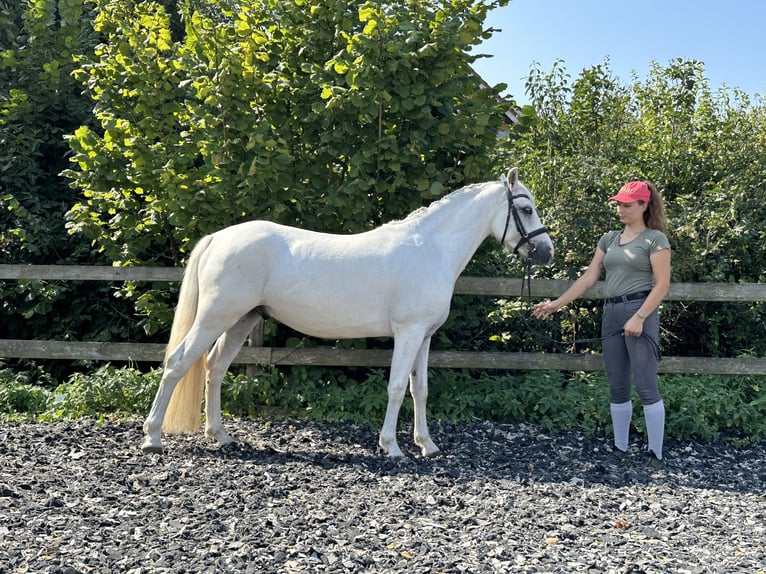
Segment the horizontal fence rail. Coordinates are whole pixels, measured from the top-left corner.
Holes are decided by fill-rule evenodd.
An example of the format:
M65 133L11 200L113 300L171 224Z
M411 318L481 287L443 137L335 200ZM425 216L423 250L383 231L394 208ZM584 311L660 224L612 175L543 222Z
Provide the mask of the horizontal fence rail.
M46 280L181 282L184 268L166 267L129 267L42 265L16 265L0 264L0 280ZM756 283L672 283L665 300L683 300L729 302L766 302L766 284ZM492 278L463 276L458 278L455 289L456 294L508 297L521 295L522 278ZM557 297L571 285L572 281L541 279L533 279L531 285L532 296L536 298ZM584 298L597 299L603 297L603 282L598 282L595 287L587 291Z
M10 358L110 361L162 362L165 344L154 344L12 340L0 340L0 356ZM545 353L432 351L429 355L429 368L455 368L520 370L603 371L602 356L595 354L561 354ZM366 367L389 367L391 360L391 350L341 349L330 347L298 348L250 347L244 346L234 360L234 364L288 366L292 365ZM757 375L766 375L766 359L748 358L663 357L658 370L664 373L687 373Z
M162 362L165 344L25 340L7 339L0 341L0 357L9 358L110 361ZM429 356L429 367L524 370L603 371L602 357L596 354L434 351ZM244 346L233 362L250 365L301 365L367 367L385 367L390 365L391 351L326 347L306 348L287 348ZM184 272L181 268L78 266L0 265L0 280L46 280L179 282ZM666 300L737 302L766 302L766 284L692 283L672 283ZM747 358L663 357L659 372L674 373L755 375L766 375L766 358ZM455 294L503 297L519 297L522 293L522 280L514 278L494 278L460 277L456 283ZM557 297L571 285L572 281L532 279L531 294L536 298ZM585 294L584 299L598 299L602 297L604 283L600 282Z

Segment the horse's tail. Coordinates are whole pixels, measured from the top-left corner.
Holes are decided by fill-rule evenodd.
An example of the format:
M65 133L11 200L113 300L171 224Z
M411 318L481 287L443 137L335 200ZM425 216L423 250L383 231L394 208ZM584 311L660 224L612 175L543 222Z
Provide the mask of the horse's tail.
M201 404L203 397L207 359L206 351L188 370L177 384L171 397L163 422L163 431L170 433L185 433L197 431L201 425ZM207 236L200 240L193 250L185 270L168 344L165 352L164 365L166 369L169 356L183 340L190 330L196 318L199 295L198 275L199 261L213 237Z

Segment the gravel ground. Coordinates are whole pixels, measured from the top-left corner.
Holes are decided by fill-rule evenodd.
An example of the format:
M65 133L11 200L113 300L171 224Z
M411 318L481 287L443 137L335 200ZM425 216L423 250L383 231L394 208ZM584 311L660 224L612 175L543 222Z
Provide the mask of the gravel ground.
M409 434L400 433L399 442L413 454L407 461L390 461L377 451L377 431L352 425L294 421L235 420L227 424L239 443L223 449L208 445L200 435L165 438L166 454L145 456L140 453L141 428L138 421L102 425L88 420L53 424L7 424L0 426L0 573L341 572L593 572L756 573L766 571L766 444L742 450L721 444L669 441L663 470L645 469L639 441L632 445L631 461L610 464L603 439L573 431L550 435L525 425L433 423L432 434L445 453L429 459L417 458Z

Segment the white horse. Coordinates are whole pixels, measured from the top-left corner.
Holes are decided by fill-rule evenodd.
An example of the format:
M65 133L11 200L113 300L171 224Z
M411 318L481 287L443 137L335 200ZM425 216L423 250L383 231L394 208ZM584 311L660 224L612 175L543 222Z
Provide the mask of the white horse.
M161 432L181 433L199 430L204 381L206 406L205 435L223 445L232 442L221 421L220 388L225 373L259 317L271 317L307 335L331 339L393 336L394 346L388 386L388 405L378 444L392 457L404 457L396 441L397 418L408 382L414 403L414 440L425 457L439 452L429 434L426 417L428 351L432 334L446 321L456 280L483 240L490 234L534 264L546 264L553 258L553 245L536 212L534 199L513 168L501 180L467 186L399 220L367 232L344 236L308 231L259 220L231 226L201 239L192 252L185 273L164 362L164 373L150 412L144 424L143 452L162 452Z

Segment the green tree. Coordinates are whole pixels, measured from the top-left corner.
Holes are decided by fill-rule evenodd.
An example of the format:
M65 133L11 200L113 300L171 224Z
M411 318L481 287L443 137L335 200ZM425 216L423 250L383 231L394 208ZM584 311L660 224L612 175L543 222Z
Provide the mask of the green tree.
M651 179L663 192L669 217L669 236L673 249L673 279L677 281L763 281L766 252L763 223L766 212L759 189L766 169L764 107L736 89L711 92L701 62L673 60L665 68L654 63L646 81L623 85L611 74L608 61L583 71L573 82L560 61L548 73L533 68L527 85L533 101L501 152L518 159L530 185L537 193L547 225L552 227L558 258L548 272L553 277L574 279L590 261L599 235L618 225L604 199L628 179ZM674 325L664 335L664 351L673 354L732 356L742 352L764 354L764 305L665 304L666 325ZM601 310L584 302L561 315L560 329L571 336L596 335Z
M93 40L83 0L37 0L28 3L0 1L0 167L0 245L4 262L48 263L63 259L75 252L77 240L68 239L64 227L63 215L72 203L73 195L64 182L57 182L59 172L67 166L67 145L63 137L89 118L89 103L79 95L81 88L70 75L75 66L73 59L74 51L85 49Z
M203 235L243 220L263 218L324 231L356 232L403 215L452 189L487 176L489 165L487 150L493 147L505 111L496 89L486 89L470 68L470 50L488 36L481 25L488 10L504 1L485 4L467 0L446 3L401 1L387 4L372 2L250 0L239 4L236 12L221 6L219 19L198 11L186 14L184 39L174 42L167 12L157 3L99 0L95 28L106 40L74 73L94 100L95 126L83 125L70 138L73 167L65 172L83 196L69 214L70 230L85 235L111 260L119 264L182 264L190 245ZM154 294L143 294L138 303L145 312L168 319L167 305Z
M674 279L680 281L763 282L766 251L764 244L764 220L766 209L762 200L762 181L766 168L766 128L764 103L753 104L748 95L736 89L711 92L704 76L704 66L700 62L676 60L663 69L656 66L645 83L636 86L635 95L641 114L640 134L641 142L637 158L639 167L649 177L663 184L672 222L671 239L674 249ZM683 350L684 354L716 355L763 354L765 307L761 305L695 303L668 306L667 316L675 327L667 341L667 348Z
M166 10L152 2L100 2L95 28L109 40L76 73L95 101L96 128L82 126L71 139L74 166L67 173L84 197L70 212L70 229L87 234L114 262L181 264L188 246L202 235L245 219L262 218L336 232L358 231L402 215L453 188L487 175L486 150L492 146L503 115L496 90L485 89L470 71L468 51L484 37L483 18L493 4L400 2L384 5L368 2L298 2L244 2L236 13L225 9L223 23L197 12L188 15L184 40L172 42Z
M27 2L0 0L0 263L64 264L105 262L90 250L89 239L69 235L65 228L65 215L75 201L76 196L59 174L68 164L69 147L63 136L90 121L92 103L82 95L82 87L71 75L76 66L75 56L92 50L98 40L91 27L92 14L84 0L36 0ZM0 337L35 339L129 338L134 330L131 311L123 301L111 299L111 287L59 282L29 281L25 282L0 282Z

